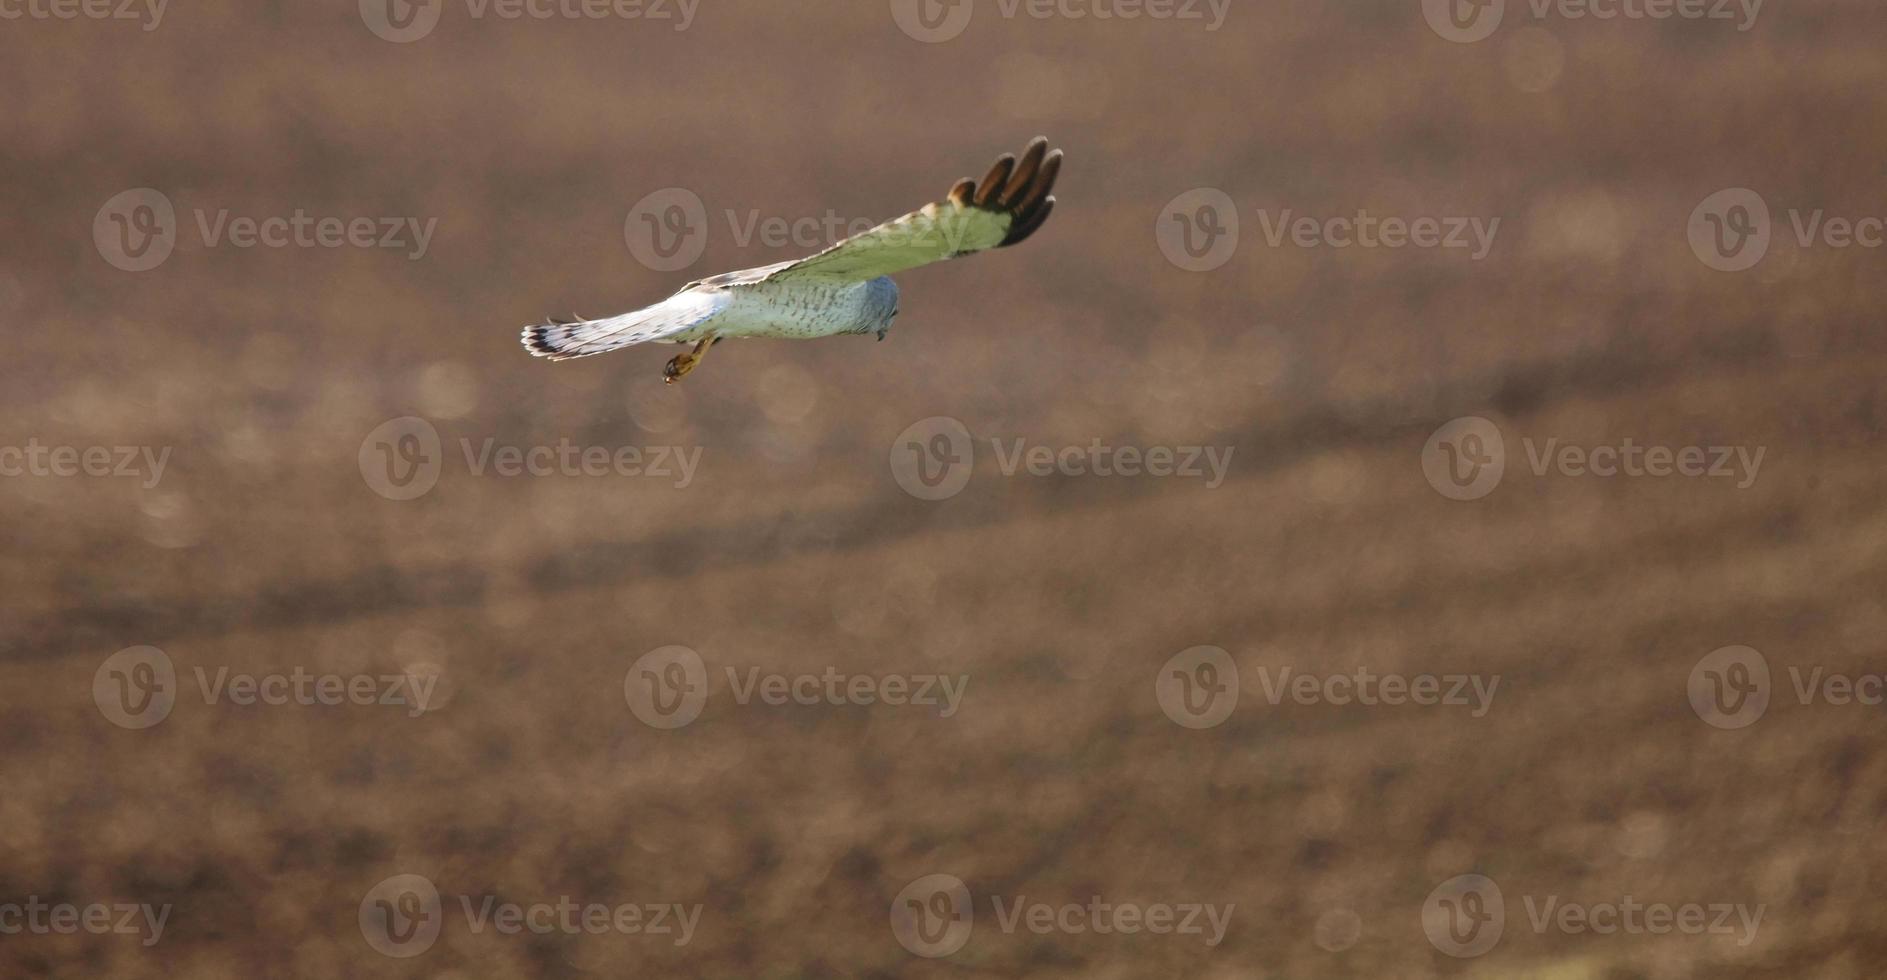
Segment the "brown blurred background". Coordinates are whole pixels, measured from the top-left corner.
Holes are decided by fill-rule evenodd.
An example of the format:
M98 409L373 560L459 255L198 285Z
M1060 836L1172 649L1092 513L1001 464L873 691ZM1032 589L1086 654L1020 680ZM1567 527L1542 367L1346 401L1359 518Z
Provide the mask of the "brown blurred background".
M5 976L313 976L1870 978L1884 975L1881 707L1796 697L1791 667L1861 680L1887 669L1880 249L1798 243L1789 214L1887 215L1881 7L1861 0L1770 0L1753 21L1574 18L1512 0L1490 38L1456 43L1428 25L1420 2L1245 3L1191 18L1096 19L1109 0L1072 2L1043 18L987 0L954 38L913 38L897 4L709 1L682 17L505 18L448 0L423 39L383 40L368 5L172 1L159 22L25 16L0 22L1 316L12 351L0 373L0 445L168 447L163 477L0 477L6 615L0 650L0 901L172 905L156 944L125 935L0 935ZM552 313L610 314L659 299L688 279L807 252L738 239L727 219L892 218L1041 132L1068 152L1055 218L1022 247L900 275L904 310L889 338L726 344L680 387L658 383L666 345L552 365L519 349L517 327ZM988 442L1231 447L1228 479L1003 475ZM1500 217L1491 251L1272 246L1264 230L1280 214ZM1535 475L1521 444L1762 447L1756 480ZM1187 935L1004 932L990 901L1232 904L1222 943ZM969 677L961 708L739 703L725 671ZM701 905L694 937L472 932L457 901ZM421 675L437 680L429 708L205 703L195 673ZM1473 675L1499 684L1484 716L1451 706L1270 703L1259 680L1286 666L1299 674ZM423 257L390 248L252 247L206 241L196 219L293 215L437 220ZM499 445L699 448L694 479L474 474L458 446ZM1528 917L1545 900L1764 906L1754 936L1578 932ZM1449 500L1424 479L1424 441L1457 416L1489 418L1506 438L1506 475L1483 499ZM980 440L972 479L940 502L904 493L887 459L906 427L944 415ZM1699 202L1728 187L1755 190L1772 210L1769 254L1742 273L1707 267L1686 235ZM889 918L901 889L933 873L960 877L976 901L968 944L935 960L906 951ZM446 447L437 485L406 502L377 494L358 461L370 431L404 415L427 419ZM670 644L698 652L711 693L696 721L670 730L643 723L623 693L636 658ZM625 241L632 206L668 187L698 195L711 219L700 259L671 273L639 264ZM1177 725L1155 695L1163 664L1198 644L1226 649L1241 678L1238 706L1214 728ZM1731 644L1759 649L1773 672L1767 713L1743 729L1708 724L1688 700L1701 659ZM411 959L378 953L359 914L376 882L421 874L444 896L442 935ZM153 188L176 208L175 251L147 272L115 268L92 234L116 194ZM1500 884L1507 921L1492 951L1458 958L1424 932L1435 887L1470 872ZM1181 268L1160 247L1169 203L1197 187L1221 190L1239 209L1236 252L1210 272ZM158 725L126 728L94 696L114 652L149 644L175 665L176 704Z

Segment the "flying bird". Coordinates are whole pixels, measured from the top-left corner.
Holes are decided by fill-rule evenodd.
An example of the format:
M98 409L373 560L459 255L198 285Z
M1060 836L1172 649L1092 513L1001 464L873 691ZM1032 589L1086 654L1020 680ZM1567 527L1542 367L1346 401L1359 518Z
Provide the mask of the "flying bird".
M693 349L669 360L663 374L670 385L695 370L711 347L727 337L815 338L845 334L874 334L882 341L898 311L898 289L891 274L989 249L1015 245L1032 235L1047 219L1056 201L1051 193L1063 155L1038 136L1018 159L1011 153L999 158L980 183L967 178L957 182L943 200L844 240L814 256L692 281L666 300L637 311L600 319L557 320L524 328L521 342L533 355L558 360L589 356L645 342L690 343Z

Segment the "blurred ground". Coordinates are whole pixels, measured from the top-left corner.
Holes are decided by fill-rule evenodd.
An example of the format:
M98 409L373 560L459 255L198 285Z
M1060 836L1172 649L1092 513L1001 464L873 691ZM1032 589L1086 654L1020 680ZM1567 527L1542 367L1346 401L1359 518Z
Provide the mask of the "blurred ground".
M1880 217L1887 169L1877 4L1772 1L1752 23L1539 18L1517 2L1489 39L1452 44L1409 2L1230 5L1222 22L1014 15L987 0L960 36L932 44L908 36L886 4L705 3L691 21L475 18L451 4L423 40L382 41L353 4L174 3L153 31L132 22L23 17L2 23L0 315L13 349L0 373L1 445L170 447L163 478L0 477L6 621L0 644L0 901L173 905L155 945L125 935L0 935L6 976L1396 977L1863 978L1887 974L1887 935L1876 914L1887 776L1879 707L1796 696L1790 666L1863 681L1887 668L1880 249L1798 244L1788 213ZM805 252L737 238L724 217L882 219L910 209L1041 131L1069 153L1054 220L1021 248L902 275L903 312L888 341L727 344L679 388L658 384L667 346L556 366L523 355L516 328L552 312L611 313L657 299L687 279ZM688 945L642 935L473 933L456 898L702 906ZM1303 215L1499 216L1490 252L1272 246L1264 226L1285 208ZM988 438L1039 444L1232 447L1227 480L1003 475ZM962 708L738 703L724 671L969 676ZM694 479L477 476L456 453L459 442L700 449ZM1590 446L1763 447L1756 480L1534 475L1521 440ZM436 218L423 258L392 249L211 246L196 220L229 214ZM1004 932L989 901L1233 904L1226 936ZM196 671L436 677L430 707L205 704ZM1498 676L1491 708L1268 703L1260 678L1295 673ZM1547 901L1764 906L1754 937L1535 929L1529 912ZM983 442L968 486L941 502L905 494L886 461L901 431L935 415L958 419ZM1487 417L1506 436L1506 476L1484 499L1448 500L1423 478L1424 441L1456 416ZM1752 188L1775 213L1769 255L1744 273L1707 268L1685 234L1698 203L1723 188ZM447 898L443 934L414 959L376 953L356 916L377 881L422 874ZM969 943L937 960L907 952L888 919L899 890L932 873L960 877L977 903ZM629 710L623 678L641 655L672 643L699 652L712 692L694 723L662 731ZM370 431L406 415L429 419L447 447L437 486L410 502L377 495L357 459ZM89 237L103 203L148 186L178 209L176 251L149 272L114 269ZM1774 673L1767 713L1740 730L1706 725L1687 700L1702 657L1730 644L1759 649ZM1239 668L1240 702L1216 728L1176 725L1154 694L1168 658L1198 644L1224 648ZM1167 203L1195 187L1222 190L1239 208L1237 252L1211 272L1169 262L1155 233ZM658 273L624 244L630 208L665 187L697 194L713 229L694 264ZM122 728L93 699L108 656L144 644L165 652L182 691L161 725ZM1507 921L1492 951L1458 958L1424 933L1432 889L1467 872L1499 882Z

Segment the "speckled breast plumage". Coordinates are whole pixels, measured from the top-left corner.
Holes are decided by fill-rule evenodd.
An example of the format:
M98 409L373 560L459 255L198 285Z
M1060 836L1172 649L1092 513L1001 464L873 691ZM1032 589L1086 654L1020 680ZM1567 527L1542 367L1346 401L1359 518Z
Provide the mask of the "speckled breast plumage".
M877 332L889 327L897 311L897 288L888 276L859 283L830 282L813 279L764 282L728 287L729 305L701 328L721 336L802 339Z

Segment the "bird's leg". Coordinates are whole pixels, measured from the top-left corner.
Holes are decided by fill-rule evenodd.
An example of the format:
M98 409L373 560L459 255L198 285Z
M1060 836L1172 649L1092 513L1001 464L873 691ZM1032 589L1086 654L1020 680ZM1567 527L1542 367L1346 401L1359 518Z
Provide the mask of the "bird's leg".
M707 350L713 346L719 338L711 334L697 343L690 352L676 356L669 361L664 370L665 384L673 384L695 369L704 358Z

